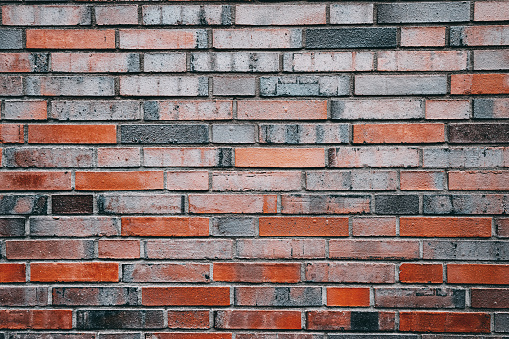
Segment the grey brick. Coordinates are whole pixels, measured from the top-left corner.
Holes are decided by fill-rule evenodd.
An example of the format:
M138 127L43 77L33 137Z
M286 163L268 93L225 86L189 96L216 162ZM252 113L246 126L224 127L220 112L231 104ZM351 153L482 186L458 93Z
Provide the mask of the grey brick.
M172 125L167 124L163 125L120 125L121 142L128 144L191 144L196 143L201 144L209 142L209 138L208 125L203 124L189 125Z
M74 334L70 333L55 333L39 332L25 333L15 332L10 334L9 338L12 339L95 339L96 337L94 333L78 333ZM40 0L34 0L37 1L42 1ZM57 0L60 1L65 1L63 0Z
M465 308L465 290L445 288L420 288L374 288L375 307L402 308Z
M375 210L376 214L419 214L419 196L415 195L375 195Z
M77 321L76 329L135 329L158 328L164 328L163 310L87 310L85 311L77 311L76 315Z
M231 6L227 5L206 5L202 6L196 5L186 5L182 6L178 5L148 5L142 7L143 15L143 24L146 25L232 25Z
M255 125L212 125L212 131L213 136L212 138L212 142L217 143L255 143Z
M470 20L470 2L462 1L464 2L435 2L401 3L379 4L377 7L377 19L378 23L422 23L445 22L461 22Z
M466 148L423 148L423 167L434 168L476 168L480 167L484 168L499 167L505 167L509 165L509 149L501 147L470 147Z
M100 121L119 120L139 120L141 117L141 111L139 101L118 101L114 100L80 101L68 101L52 101L51 106L51 118L59 120L86 121L91 121L96 120Z
M184 76L180 77L172 76L129 76L127 77L120 77L120 94L127 96L208 96L208 77L196 77Z
M143 103L144 119L147 120L228 120L232 118L233 110L233 102L230 100L216 100L212 101L200 100L168 100L166 101L147 101Z
M275 76L273 77L264 77L260 78L260 95L263 96L336 96L348 95L350 92L350 76L291 76L279 77Z
M211 219L211 236L224 236L228 237L247 236L253 236L257 235L255 221L256 220L252 218L234 217L229 216L227 217L216 217Z
M345 120L355 119L364 120L381 120L404 119L419 119L425 117L423 100L409 99L387 99L365 100L331 100L331 109L332 119Z
M172 214L181 213L182 197L184 196L172 194L124 194L120 195L116 194L105 194L97 196L97 201L99 213L104 214L138 214L142 213L155 214Z
M355 95L422 95L443 94L447 94L447 76L441 75L359 75L355 77Z
M322 306L322 287L235 287L235 305L246 306L270 306L291 307L314 306Z
M254 96L256 91L256 79L254 78L223 77L213 77L213 95L222 96Z
M144 150L144 166L155 167L233 167L233 148L194 148L190 147L182 148L172 148L164 147L154 148L146 147Z
M350 137L348 124L260 124L260 142L270 144L311 144L348 143Z
M0 214L3 215L9 214L18 215L23 215L27 214L34 215L42 215L47 214L48 196L42 195L0 195Z
M450 214L505 214L509 213L509 195L499 194L488 194L484 195L480 194L465 194L463 195L424 195L424 214L437 214L441 215Z
M423 259L444 260L480 260L501 261L505 261L509 260L509 242L499 241L484 242L476 241L424 241L423 246Z
M112 96L115 94L114 85L114 78L106 76L28 76L26 79L26 95L47 96Z
M114 236L118 235L117 222L114 218L101 216L79 217L60 217L56 218L48 216L49 217L30 217L30 235L38 237L57 237L61 236L66 237L79 237L102 236Z
M0 50L6 50L21 49L23 48L22 35L22 30L18 29L14 29L0 28Z
M0 96L23 96L23 85L21 76L11 75L0 75Z
M506 50L478 50L474 51L474 70L509 70L509 50L505 49Z
M215 53L198 52L194 53L191 53L191 70L197 72L275 72L279 71L279 53L271 52L219 52Z
M473 102L474 102L473 117L476 119L500 119L509 118L509 98L483 98L481 99L474 99Z
M306 29L306 47L311 49L320 48L382 48L397 47L397 28L387 27L369 27L367 28L347 28L325 29L311 28L313 29Z
M495 332L509 333L509 313L495 313L494 318L495 325L494 328Z
M186 53L146 53L144 57L144 72L185 72L187 67L186 62Z
M93 148L75 147L38 147L36 148L4 148L3 166L8 167L79 167L83 168L88 167L92 167L95 165L94 156L95 152Z
M306 188L309 190L390 190L396 190L398 187L397 171L363 170L353 170L351 171L312 171L306 172Z
M138 305L138 289L134 287L89 287L85 288L81 287L55 287L53 290L53 297L52 304L55 305L78 306L117 306Z
M373 23L373 4L335 4L330 6L330 24L354 24Z

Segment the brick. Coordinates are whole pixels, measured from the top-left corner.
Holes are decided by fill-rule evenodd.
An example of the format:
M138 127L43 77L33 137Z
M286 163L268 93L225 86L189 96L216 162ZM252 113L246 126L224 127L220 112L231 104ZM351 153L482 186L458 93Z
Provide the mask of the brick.
M97 149L97 167L139 167L141 164L141 158L140 149L136 148L127 148L113 147L109 148L103 147Z
M397 171L354 170L350 171L338 171L330 170L328 171L306 171L306 189L311 190L397 190Z
M95 339L95 334L91 333L78 333L74 334L64 333L50 333L32 332L24 333L16 332L16 334L13 334L13 338L20 339L49 339L53 338L58 339ZM134 339L136 338L131 338Z
M84 6L46 5L38 6L2 6L2 21L3 25L30 26L70 26L75 25L82 26L91 24L91 13L90 8Z
M282 167L286 168L297 167L325 167L325 150L322 148L235 148L235 167Z
M509 94L509 74L453 74L451 77L451 94Z
M446 27L401 27L401 46L410 47L415 47L428 46L432 47L439 46L445 46Z
M114 88L114 78L106 76L31 76L26 78L26 94L33 96L113 96L115 91Z
M109 217L97 216L89 216L85 217L81 216L65 217L59 217L57 218L41 216L42 217L30 217L30 235L38 237L79 237L102 236L114 236L118 235L117 226L117 220Z
M82 263L60 263L31 263L31 276L30 278L32 282L118 282L119 268L117 263L92 262Z
M447 94L447 78L442 75L355 75L355 95L424 95Z
M378 99L376 100L364 99L358 100L331 100L331 109L332 119L341 120L349 120L353 119L366 120L381 120L404 119L419 119L424 117L423 104L422 100L408 99Z
M47 105L46 101L38 100L26 100L22 101L16 100L10 100L5 102L3 113L4 119L9 120L46 120L47 116Z
M286 101L280 100L248 100L237 101L238 119L261 120L281 120L285 119L298 120L323 120L327 119L327 102L323 100L290 100Z
M76 329L141 329L164 328L163 310L81 310L76 313L77 320Z
M507 183L509 179L509 172L503 171L448 171L449 179L449 189L452 190L509 190Z
M0 127L0 144L5 143L23 143L24 141L24 127L23 125L13 124L1 124Z
M72 329L72 310L53 310L49 309L39 310L21 310L11 309L9 310L0 310L0 328L5 329L64 329Z
M52 303L55 305L78 306L129 306L138 305L138 289L131 287L54 287L52 290Z
M505 70L509 69L509 52L502 50L480 50L478 51L474 51L474 70Z
M378 214L419 214L419 197L416 195L375 195L375 212Z
M235 287L235 305L244 306L268 306L291 307L314 306L321 306L322 302L322 289L319 287Z
M145 306L230 306L230 287L144 287L142 290L142 304Z
M49 191L58 190L71 190L71 172L26 172L10 171L8 172L0 172L0 181L4 184L0 187L0 191L14 191L51 190Z
M449 124L448 129L449 143L504 143L509 141L509 123L502 123L490 124L486 123L480 124L462 124L459 123L455 124Z
M244 144L255 143L255 125L237 125L212 125L212 142L217 143L221 143L230 144L235 143Z
M256 333L250 332L252 333L237 333L235 338L242 339L275 339L279 338L284 339L322 339L324 335L318 334L299 333L277 332Z
M0 305L5 306L48 306L48 292L46 288L42 287L0 287Z
M470 4L466 1L461 2L451 2L433 3L429 2L417 3L403 3L399 4L395 3L387 4L379 4L377 7L378 12L377 21L379 23L426 23L449 22L462 22L470 20Z
M213 77L213 95L220 96L255 96L256 92L256 79L252 77L241 77L243 78L235 77Z
M191 194L189 197L189 212L192 213L276 213L277 195L247 194Z
M310 311L306 312L307 318L308 329L315 330L339 330L362 331L385 331L394 329L395 315L393 312L379 312L337 311Z
M179 6L173 5L169 6L165 5L148 5L142 7L143 15L143 24L146 25L232 25L231 6L227 5L223 6L217 5L206 5L202 6L194 5L189 5Z
M28 143L54 143L75 144L116 143L116 125L28 125Z
M378 263L366 263L352 262L348 263L340 262L324 263L320 262L306 263L305 272L305 278L307 282L322 282L345 283L395 283L395 278L394 276L395 268L394 264Z
M198 239L188 240L172 239L166 240L149 240L145 242L145 256L150 259L226 259L233 259L233 243L231 240L215 239L208 239L204 240Z
M152 194L128 194L124 195L110 194L104 194L97 197L97 201L99 213L104 214L138 214L142 213L159 214L173 214L180 213L182 200L180 195L160 194L156 195Z
M330 8L330 24L369 24L373 23L373 4L333 4Z
M333 124L320 124L315 123L311 124L259 124L260 134L260 143L275 144L311 144L348 143L350 139L350 129L348 124L343 124L339 123Z
M503 46L509 44L509 39L507 34L509 31L509 26L501 26L492 25L488 26L459 26L451 27L450 32L450 46Z
M144 119L149 121L156 120L228 120L232 118L232 110L233 102L229 100L222 100L206 101L202 100L198 101L191 100L179 101L147 101L143 103Z
M257 26L276 25L309 25L326 24L326 5L237 5L236 10L235 23L238 25L253 25Z
M300 237L315 236L325 236L329 237L344 236L348 236L348 218L344 217L259 217L259 230L260 236L272 236L287 237L296 236Z
M451 71L466 70L467 68L468 54L466 51L385 51L378 53L378 65L377 69L380 71Z
M352 236L396 236L396 221L397 221L395 217L356 217L352 219Z
M19 49L23 48L23 43L22 30L18 29L2 28L0 31L0 45L2 50L8 50Z
M362 71L369 71L374 69L374 53L368 52L296 52L294 53L284 53L283 58L283 70L287 72L327 72Z
M509 209L508 198L506 195L498 194L464 194L460 195L425 195L423 198L424 204L424 214L505 214Z
M121 49L182 49L207 48L207 37L206 30L200 29L181 29L177 30L171 29L121 29L119 32L119 45Z
M509 218L498 218L496 219L495 220L495 225L497 230L496 232L498 236L499 237L503 238L505 237L509 237Z
M144 72L186 72L186 53L145 53L144 56Z
M232 339L232 333L224 333L214 332L208 333L202 332L198 333L192 332L175 332L171 333L166 332L162 333L152 333L151 336L156 339Z
M207 52L197 52L191 53L191 66L190 70L196 72L275 72L279 71L279 53L273 52L248 52L237 51L233 52L215 52L211 53Z
M361 240L329 240L329 258L344 259L381 260L392 260L417 259L420 257L419 248L419 242L415 241Z
M445 312L400 312L400 331L423 332L463 332L486 333L490 333L490 315L486 313L476 313L472 312L468 313L461 313L457 312L453 313Z
M37 215L47 214L47 204L48 196L35 194L33 195L0 195L0 214L2 215L9 214L20 215L24 214Z
M240 263L219 263L215 262L213 266L213 281L261 283L267 282L276 283L295 283L300 282L300 264L296 263L264 263L260 262Z
M471 110L470 108L470 104L468 100L426 100L426 119L469 119Z
M400 186L401 190L443 190L446 188L445 183L445 172L441 171L400 171Z
M358 28L344 28L324 29L316 28L306 29L306 47L310 49L323 49L336 48L340 49L353 48L385 48L396 47L397 42L396 39L397 29L390 27L360 27Z
M457 289L420 287L418 288L374 288L375 307L402 308L439 308L443 309L454 308L465 308L465 290Z
M473 114L474 119L486 119L509 118L509 100L505 98L495 98L491 99L474 99Z
M209 175L207 171L172 171L167 173L167 179L166 188L170 190L208 190L209 184Z
M403 283L442 283L443 281L442 273L443 271L442 265L438 264L421 264L405 263L400 265L399 270L399 281Z
M208 77L194 77L184 76L180 77L172 76L132 76L128 77L122 76L120 79L120 94L126 96L208 96Z
M210 281L210 264L192 263L145 264L140 263L136 264L124 264L122 282L148 282L152 283L156 282L200 282L202 283Z
M92 148L76 147L39 147L37 148L4 148L3 163L4 167L18 167L31 168L36 167L40 168L65 167L74 167L85 168L94 166L94 151Z
M6 242L6 255L7 259L92 259L94 256L94 246L93 241L87 240L12 240Z
M210 147L202 148L152 148L148 147L144 149L144 165L151 167L233 167L233 148L214 148Z
M494 318L494 330L497 332L502 332L506 333L509 332L509 313L495 313Z
M210 327L210 320L209 311L199 310L192 311L168 311L168 328L193 329L206 329ZM171 333L164 333L165 337L170 336L174 336L177 334ZM217 335L216 333L211 333L209 334L205 333L200 335L204 336ZM182 334L182 338L194 334L186 333L187 334ZM155 334L152 334L152 337L156 338Z
M373 339L377 338L386 339L419 339L418 335L393 334L386 334L379 333L375 334L329 334L329 339ZM456 339L454 338L449 338L445 336L441 336L440 339ZM462 338L467 339L476 339L474 338L467 338L463 336ZM429 338L425 335L427 339L439 339L437 338Z
M489 285L507 284L509 280L509 265L480 264L447 264L447 282L451 284L491 284Z
M76 190L146 190L163 189L164 187L162 171L140 171L136 172L75 172L75 184Z
M138 6L132 5L124 6L120 6L110 5L108 6L98 6L94 7L96 21L97 25L134 25L138 24Z
M0 237L19 237L25 235L25 218L6 218L0 217Z
M248 236L253 236L258 233L256 229L255 222L255 218L246 218L240 217L229 216L225 217L216 217L211 219L211 236L223 236L227 237Z
M297 171L283 171L261 172L246 172L212 172L212 189L216 191L282 191L301 190L301 172Z
M473 217L400 217L400 236L425 237L491 237L491 218Z
M370 304L370 288L356 288L334 287L328 287L327 290L327 306L355 307L368 307Z
M122 217L122 236L157 236L161 237L204 236L208 236L209 232L209 222L208 218L194 217L148 217L143 216L139 217Z
M134 53L51 53L51 70L55 72L71 72L75 73L110 72L120 73L129 72L140 72L140 66L139 55Z
M444 124L353 124L353 143L410 143L434 143L445 142L445 137Z
M136 259L140 258L140 242L137 240L98 240L98 258L113 259Z
M101 121L114 120L135 120L140 119L140 109L138 101L130 101L96 100L92 101L84 100L77 101L69 100L64 101L51 101L51 118L59 120L86 121L92 121L97 120Z
M474 21L501 21L506 20L509 14L509 4L503 1L488 1L484 2L474 2Z
M505 149L496 147L457 147L453 148L423 148L423 167L432 167L447 168L451 167L456 168L489 167L504 167L508 160ZM470 126L463 126L467 128Z
M332 194L328 195L312 195L294 194L292 195L282 195L281 202L281 212L284 214L341 214L368 213L370 210L370 205L371 197L366 195L336 195Z
M507 289L497 288L471 288L471 308L495 308L497 309L502 308L507 308L509 304Z
M115 49L115 30L75 29L71 30L57 29L26 29L26 48L29 49Z
M495 241L487 243L488 242L462 241L425 241L423 245L423 259L444 260L492 260L490 261L506 260L509 256L509 250L508 243Z
M286 97L293 96L319 96L323 97L336 96L344 96L350 94L350 76L345 75L335 76L316 76L302 75L300 76L280 76L264 77L260 78L260 96L265 97L278 97L282 96Z
M0 263L0 282L5 283L26 282L26 274L25 272L26 268L26 264L8 263Z
M23 89L22 77L15 75L0 75L0 95L5 96L22 96L24 92Z
M0 71L5 72L48 72L48 54L42 53L0 53Z
M238 310L228 310L226 311L216 311L215 316L215 327L221 329L301 329L301 311L260 311Z
M306 258L311 259L316 259L325 258L326 254L325 249L325 243L323 240L315 239L258 239L254 240L250 239L244 239L236 241L236 257L244 259L256 259L260 258L267 259L302 259Z
M120 125L120 138L122 143L127 144L179 144L190 143L194 144L199 143L208 143L209 139L208 125L203 124L185 125L176 124L172 125L164 124L166 125Z
M286 29L282 28L278 29L257 29L252 28L248 29L234 29L230 30L218 29L213 29L213 47L219 49L275 49L298 48L302 47L302 31L299 29Z

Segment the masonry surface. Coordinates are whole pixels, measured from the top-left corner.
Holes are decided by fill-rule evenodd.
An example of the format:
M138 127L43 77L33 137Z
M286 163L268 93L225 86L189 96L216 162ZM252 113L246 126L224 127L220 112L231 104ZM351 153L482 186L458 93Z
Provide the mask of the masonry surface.
M0 51L0 339L500 339L509 337L509 9L509 1L372 0L332 1L91 1L1 0Z

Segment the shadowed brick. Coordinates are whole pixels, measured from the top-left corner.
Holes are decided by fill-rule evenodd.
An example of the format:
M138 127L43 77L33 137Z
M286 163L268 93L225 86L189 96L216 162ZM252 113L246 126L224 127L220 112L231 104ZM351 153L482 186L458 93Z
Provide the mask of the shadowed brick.
M396 38L397 28L378 28L369 28L347 28L325 29L319 29L315 28L311 29L306 29L306 48L383 48L396 47Z
M120 125L121 143L154 144L154 143L167 144L196 143L207 143L209 139L208 126L206 125Z
M88 311L77 311L77 329L140 329L161 328L164 326L163 311L159 310L92 310Z

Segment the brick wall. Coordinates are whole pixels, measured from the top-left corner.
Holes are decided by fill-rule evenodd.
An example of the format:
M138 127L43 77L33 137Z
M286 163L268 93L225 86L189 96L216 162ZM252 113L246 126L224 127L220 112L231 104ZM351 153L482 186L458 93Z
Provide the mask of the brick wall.
M502 338L509 330L509 170L509 1L307 1L289 2L231 1L1 1L0 54L1 149L0 196L0 339L421 339Z

